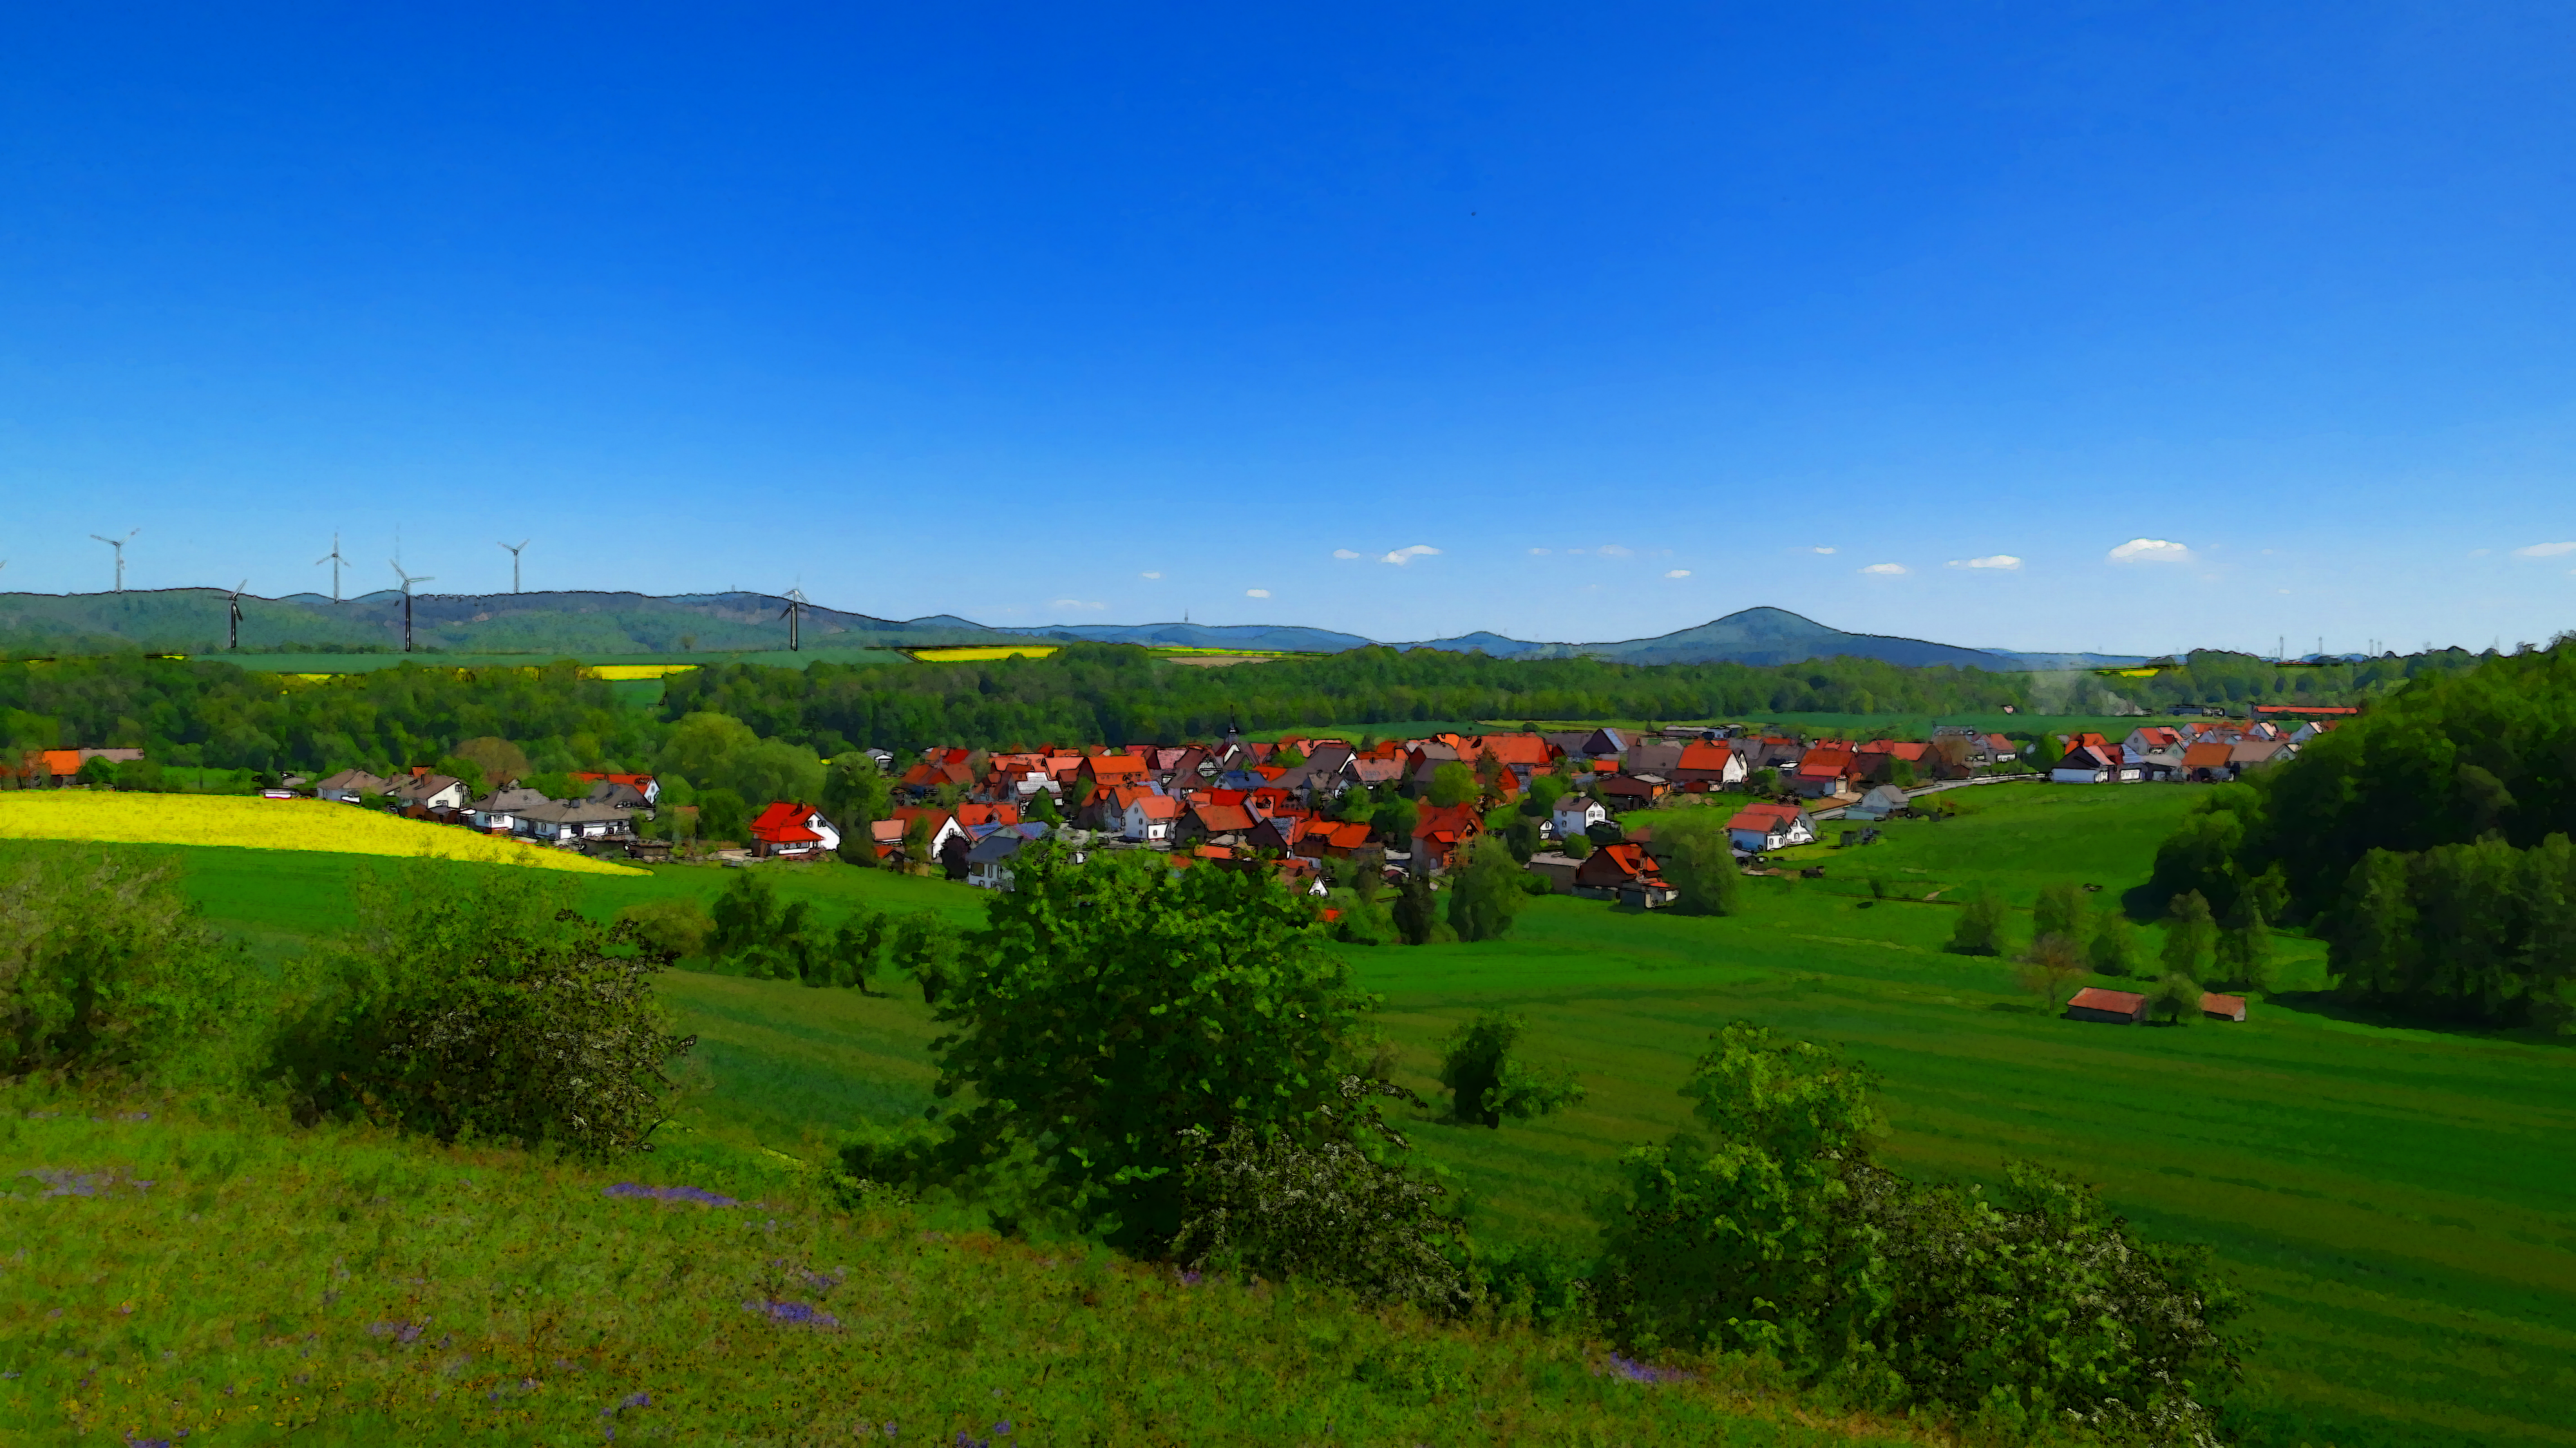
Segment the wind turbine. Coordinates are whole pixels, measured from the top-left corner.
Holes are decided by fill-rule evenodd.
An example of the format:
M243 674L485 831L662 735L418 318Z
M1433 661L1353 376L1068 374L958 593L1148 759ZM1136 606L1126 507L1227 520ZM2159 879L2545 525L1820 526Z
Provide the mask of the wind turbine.
M139 528L129 532L123 539L114 539L101 535L90 535L97 541L108 544L115 550L115 591L119 593L123 591L122 582L124 565L122 551L124 545L139 533Z
M242 618L240 599L247 586L245 578L228 597L229 617L227 650L237 651L239 626Z
M517 545L502 543L496 544L513 554L513 594L520 593L520 554L530 540L524 539Z
M316 560L316 566L327 562L333 566L333 600L335 604L340 602L340 568L346 561L341 554L338 533L334 533L332 551L324 557Z
M403 649L405 653L411 652L413 645L413 598L412 585L417 582L433 580L433 576L407 574L398 561L389 560L390 565L401 580L404 604Z
M784 596L786 606L782 611L781 617L786 618L790 626L790 651L799 651L799 625L802 613L810 604L799 588L791 588Z

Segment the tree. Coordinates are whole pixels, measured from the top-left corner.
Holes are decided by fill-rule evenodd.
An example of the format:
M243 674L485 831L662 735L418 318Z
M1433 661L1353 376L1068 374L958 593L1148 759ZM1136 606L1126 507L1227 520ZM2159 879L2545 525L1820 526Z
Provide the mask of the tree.
M1712 809L1664 811L1654 826L1662 876L1676 891L1675 909L1682 914L1716 916L1734 915L1738 907L1740 877L1722 812Z
M1593 851L1595 847L1588 834L1575 834L1565 839L1562 843L1563 853L1578 861L1588 857Z
M2371 850L2353 866L2330 943L2329 967L2345 995L2362 999L2394 999L2408 994L2419 975L2419 938L2406 857L2388 850Z
M826 769L820 804L823 813L834 822L842 835L838 853L849 863L873 866L877 862L871 825L890 816L890 790L873 756L863 751L849 751L834 757Z
M449 752L455 757L473 764L483 778L496 788L506 783L523 780L535 771L519 745L497 736L483 735L462 741Z
M2170 972L2159 978L2148 993L2150 1014L2173 1024L2190 1024L2200 1019L2203 988L2192 976L2177 972Z
M709 912L711 928L706 946L714 957L741 957L768 945L777 933L783 913L771 878L762 870L727 871L730 877Z
M2168 908L2168 921L2160 958L2168 975L2198 979L2209 956L2214 929L2210 908L2206 900L2196 891L2188 891L2174 898Z
M974 1105L951 1116L948 1161L962 1171L1026 1162L1026 1195L1130 1250L1157 1250L1173 1240L1184 1219L1183 1169L1193 1150L1183 1133L1291 1130L1338 1097L1341 1077L1351 1073L1350 1028L1373 1000L1354 987L1340 953L1327 947L1310 906L1268 875L1210 869L1176 871L1149 853L1098 853L1077 867L1052 841L1035 842L1015 857L1015 890L994 896L971 947L975 964L938 1003L937 1095L946 1100L971 1091Z
M2044 1013L2052 1013L2064 1004L2072 986L2088 973L2086 962L2073 936L2056 932L2037 935L2017 961L2016 977L2022 987L2039 997Z
M2087 953L2089 966L2094 973L2114 977L2127 977L2137 969L2138 957L2135 929L2123 911L2114 903L2099 911L2094 922Z
M841 924L833 939L834 970L832 984L856 988L862 995L869 995L868 980L877 973L881 951L889 934L887 917L881 912L864 907Z
M1448 906L1448 920L1462 943L1501 939L1509 934L1515 916L1528 899L1521 886L1521 869L1510 848L1488 834L1463 847L1467 857L1464 868L1453 871Z
M729 789L706 789L699 794L698 817L699 835L706 841L739 844L745 839L751 815L743 797Z
M1562 798L1570 786L1565 776L1552 772L1533 773L1529 787L1519 807L1523 812L1537 818L1545 818L1551 814L1557 801Z
M900 853L900 867L906 874L926 875L936 863L932 850L932 821L928 811L918 811L905 820Z
M1463 762L1446 761L1436 765L1427 794L1428 801L1435 806L1452 807L1476 798L1479 791L1474 773Z
M1505 823L1489 837L1500 841L1518 864L1524 864L1539 851L1543 843L1539 820L1526 814L1505 811L1509 816Z
M1385 800L1377 806L1372 821L1374 833L1391 849L1410 849L1419 817L1418 807L1414 801L1399 796Z
M2007 917L2005 903L1990 891L1980 888L1970 895L1964 905L1947 948L1954 953L1981 955L2003 954L2004 934Z
M82 786L90 788L111 788L116 784L117 766L115 762L99 755L93 755L82 762L77 773L77 780Z
M1438 919L1438 902L1429 877L1421 871L1407 873L1392 908L1393 918L1397 931L1407 945L1418 946L1431 942Z
M1293 744L1284 744L1275 751L1270 762L1279 767L1293 769L1307 762L1307 756Z
M1749 784L1752 792L1757 795L1767 796L1777 794L1781 786L1781 773L1776 767L1766 767L1755 771L1750 777Z
M1063 822L1054 791L1041 788L1031 796L1026 816L1029 820L1047 825L1051 828L1059 825Z
M1456 1028L1444 1042L1440 1082L1451 1094L1451 1116L1458 1121L1497 1129L1506 1117L1517 1120L1545 1114L1582 1101L1586 1091L1568 1071L1545 1076L1529 1071L1511 1054L1527 1032L1527 1019L1512 1013L1488 1010Z
M895 930L893 938L893 961L896 969L916 980L926 1004L936 1006L956 981L959 943L956 933L937 916L924 910L908 915Z
M2216 938L2216 958L2218 978L2230 989L2269 989L2275 961L2275 952L2270 926L2258 897L2250 890L2241 893L2229 922Z
M2056 935L2072 940L2082 939L2086 910L2085 892L2077 884L2061 882L2043 886L2034 909L2033 926L2036 936Z

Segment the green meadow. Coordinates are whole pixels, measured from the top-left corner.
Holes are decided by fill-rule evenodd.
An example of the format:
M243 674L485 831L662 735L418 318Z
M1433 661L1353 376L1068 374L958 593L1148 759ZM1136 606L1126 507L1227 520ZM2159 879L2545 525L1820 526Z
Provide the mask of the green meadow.
M1892 823L1878 846L1799 852L1825 876L1748 879L1738 916L1695 920L1567 899L1536 900L1500 943L1352 949L1359 977L1385 1001L1376 1024L1402 1053L1399 1078L1431 1097L1440 1037L1480 1008L1504 1006L1530 1018L1529 1055L1574 1068L1590 1095L1570 1112L1493 1131L1419 1120L1417 1150L1466 1201L1476 1233L1495 1242L1584 1244L1590 1207L1619 1151L1685 1126L1677 1084L1714 1027L1739 1016L1840 1045L1883 1075L1890 1126L1881 1154L1908 1171L1991 1180L2006 1157L2031 1157L2097 1183L2120 1210L2159 1236L2208 1243L2236 1272L2260 1334L2236 1431L2246 1442L2576 1445L2576 1052L2542 1039L2391 1027L2349 1017L2325 997L2321 946L2282 934L2280 992L2254 1004L2249 1022L2142 1028L2065 1022L2016 989L2008 963L1945 952L1959 894L1989 888L2023 910L2049 882L2097 884L2106 903L2143 881L2155 843L2198 795L2190 788L1999 785L1955 792L1956 818ZM878 996L679 971L665 989L698 1042L659 1171L783 1171L826 1154L852 1122L915 1115L929 1103L931 1020L907 981L880 981ZM345 923L347 858L190 849L190 885L212 918L269 957L290 953ZM926 909L971 922L981 898L966 888L828 864L777 869L782 892L823 908ZM635 879L578 877L588 909L722 887L723 870L675 865Z

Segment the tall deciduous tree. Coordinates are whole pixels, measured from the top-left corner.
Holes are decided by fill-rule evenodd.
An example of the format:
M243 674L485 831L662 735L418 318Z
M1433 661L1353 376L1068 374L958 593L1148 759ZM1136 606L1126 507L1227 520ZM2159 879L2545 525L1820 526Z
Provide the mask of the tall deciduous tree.
M1449 922L1461 941L1468 942L1500 939L1509 934L1516 915L1529 898L1522 890L1520 865L1504 842L1488 834L1463 847L1467 857L1463 868L1452 871L1448 910Z

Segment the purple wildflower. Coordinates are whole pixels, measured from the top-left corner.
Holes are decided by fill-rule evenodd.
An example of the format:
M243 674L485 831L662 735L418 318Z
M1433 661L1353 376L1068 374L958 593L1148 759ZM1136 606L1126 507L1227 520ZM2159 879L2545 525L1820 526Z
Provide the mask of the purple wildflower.
M618 1183L604 1189L603 1196L622 1198L647 1198L659 1200L687 1200L718 1207L739 1205L739 1200L722 1196L694 1186L650 1186L634 1183Z
M1614 1370L1631 1381L1649 1384L1693 1380L1695 1375L1679 1369L1657 1367L1647 1363L1628 1359L1614 1352L1608 1358Z
M994 1427L992 1431L995 1436L1004 1437L1010 1436L1015 1430L1011 1420L1005 1419L998 1422Z
M380 1321L369 1324L367 1331L372 1335L391 1338L399 1344L407 1345L417 1341L423 1332L424 1324L405 1321Z
M153 1438L147 1439L134 1437L130 1429L124 1441L131 1448L173 1448L172 1440L167 1438Z
M1197 1285L1202 1279L1202 1274L1194 1270L1181 1272L1179 1279L1183 1285L1192 1286Z
M624 1409L646 1407L651 1405L650 1393L639 1391L620 1401L619 1408Z
M757 1300L744 1303L744 1309L762 1313L773 1321L786 1324L838 1327L840 1322L834 1315L808 1304L791 1300L772 1299L764 1301Z

